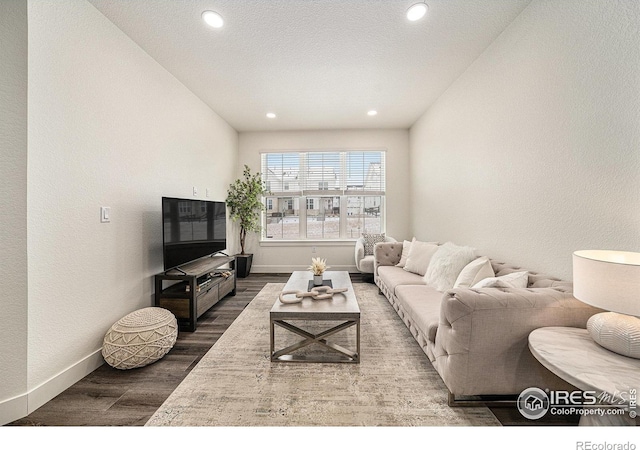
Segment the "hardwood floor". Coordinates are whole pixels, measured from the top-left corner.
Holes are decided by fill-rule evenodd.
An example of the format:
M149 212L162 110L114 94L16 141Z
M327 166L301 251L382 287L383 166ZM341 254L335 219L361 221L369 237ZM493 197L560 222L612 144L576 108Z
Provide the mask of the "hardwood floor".
M188 374L242 311L268 282L285 283L290 274L251 274L248 278L238 279L236 296L223 299L200 318L196 332L180 332L176 343L170 353L155 363L142 368L124 371L115 369L105 364L63 392L28 416L11 423L6 426L142 426ZM525 419L514 407L500 407L491 409L500 422L505 426L552 425L577 425L577 417L532 421ZM352 274L352 283L366 282L360 275Z

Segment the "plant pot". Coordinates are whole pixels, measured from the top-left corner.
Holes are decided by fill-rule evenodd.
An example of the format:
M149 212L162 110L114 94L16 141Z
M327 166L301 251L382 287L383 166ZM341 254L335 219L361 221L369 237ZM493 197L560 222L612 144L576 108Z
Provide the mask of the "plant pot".
M323 275L315 275L314 274L313 279L314 286L319 286L323 285Z
M235 255L235 262L232 262L232 265L236 272L236 277L241 278L246 278L250 273L252 261L253 254L244 254L246 255L239 254Z

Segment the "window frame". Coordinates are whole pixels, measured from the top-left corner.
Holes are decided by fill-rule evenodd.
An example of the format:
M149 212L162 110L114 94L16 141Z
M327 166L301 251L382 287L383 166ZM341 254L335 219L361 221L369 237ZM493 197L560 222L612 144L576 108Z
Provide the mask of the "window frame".
M267 200L272 200L273 205L280 205L285 198L297 200L300 207L298 211L298 236L294 238L267 238L267 215L264 210L261 220L262 228L260 235L260 245L272 246L285 245L303 245L307 243L312 243L316 244L331 243L335 244L346 243L350 244L357 239L361 233L365 232L364 221L362 230L357 236L349 235L348 224L348 202L350 197L380 197L379 214L379 233L386 233L386 149L326 150L274 151L261 152L261 165L263 173L263 180L271 186L273 184L264 178L267 155L281 155L288 154L297 156L299 174L310 169L306 166L309 155L320 153L338 153L340 157L339 176L343 177L338 196L336 189L328 189L328 182L323 180L315 183L319 190L306 190L299 184L295 190L283 189L290 187L288 182L281 181L283 190L276 192L271 192L262 198L263 204L267 205ZM339 219L339 238L332 237L328 238L308 237L307 228L307 221L308 201L312 200L315 207L318 202L322 203L322 197L339 197L340 210ZM378 153L380 167L372 169L381 171L379 178L380 189L370 191L365 189L366 181L363 182L361 190L347 184L346 173L348 165L347 160L347 153L363 153L363 160L366 153ZM364 178L371 169L370 165L361 170Z

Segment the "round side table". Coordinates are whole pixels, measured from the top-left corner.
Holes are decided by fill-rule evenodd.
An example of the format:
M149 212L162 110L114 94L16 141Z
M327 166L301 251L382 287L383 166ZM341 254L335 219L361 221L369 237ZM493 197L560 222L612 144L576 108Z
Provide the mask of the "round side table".
M629 409L624 415L613 414L597 415L582 415L579 425L638 425L637 414L640 414L640 405L634 404L640 392L640 360L619 355L600 346L592 339L586 329L566 327L545 327L532 331L529 336L529 348L536 359L549 370L561 378L582 391L595 391L598 398L611 405L623 401ZM584 405L588 409L602 405ZM633 402L629 402L630 396Z

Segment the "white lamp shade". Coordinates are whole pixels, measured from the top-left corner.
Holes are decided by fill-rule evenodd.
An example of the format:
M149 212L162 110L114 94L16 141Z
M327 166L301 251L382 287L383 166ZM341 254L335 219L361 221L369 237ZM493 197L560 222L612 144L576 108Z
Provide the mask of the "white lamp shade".
M640 316L640 253L603 250L585 250L573 252L573 295L578 299L590 305L610 311L636 316Z

